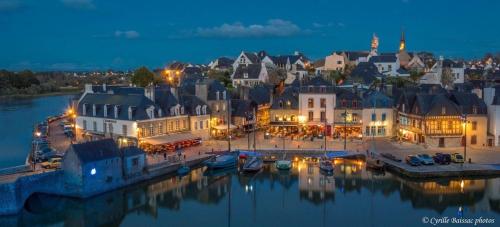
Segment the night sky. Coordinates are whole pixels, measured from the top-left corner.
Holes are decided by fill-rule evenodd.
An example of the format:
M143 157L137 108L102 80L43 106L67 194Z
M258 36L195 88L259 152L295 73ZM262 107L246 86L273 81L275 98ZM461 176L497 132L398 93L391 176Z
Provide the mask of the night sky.
M477 0L473 1L461 0L407 0L299 1L292 0L282 1L261 0L241 1L211 1L108 0L0 0L0 67L11 70L30 69L38 71L45 70L131 69L144 65L152 68L161 67L174 60L196 63L206 63L218 56L236 56L243 50L254 51L265 50L272 54L290 54L297 49L313 59L323 57L335 50L369 50L371 35L376 32L380 39L379 52L392 52L397 51L401 30L405 30L408 51L429 51L452 58L470 58L483 56L487 52L500 52L500 33L498 12L500 1Z

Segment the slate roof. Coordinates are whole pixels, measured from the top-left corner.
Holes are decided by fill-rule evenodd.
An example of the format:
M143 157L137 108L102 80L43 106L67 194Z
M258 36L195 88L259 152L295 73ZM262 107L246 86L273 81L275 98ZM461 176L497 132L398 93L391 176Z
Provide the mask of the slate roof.
M231 116L236 117L247 117L251 114L253 113L253 108L255 107L255 103L249 100L236 99L232 99L234 100L231 100Z
M210 114L211 112L209 106L199 98L197 96L191 95L181 95L179 98L181 105L184 106L185 110L185 114L186 113L192 116L196 116L196 110L197 106L203 107L205 105L207 109L207 114ZM201 111L200 114L203 114Z
M366 93L365 92L363 99L363 108L392 108L393 106L393 100L389 97L387 96L383 93L379 91L371 91Z
M97 161L105 160L120 157L119 149L113 139L105 139L77 144L72 144L70 148L76 155L83 165Z
M243 52L243 53L253 64L260 63L260 59L257 54L250 52Z
M180 94L188 94L195 95L195 86L197 82L197 81L204 80L204 77L200 75L196 74L194 75L189 75L184 77L181 82L179 88Z
M249 90L249 99L253 100L255 103L259 105L268 104L270 103L271 92L271 88L268 87L264 85L259 85L254 87Z
M463 62L459 62L448 59L444 59L442 63L443 68L444 67L451 68L460 68L464 67L464 63Z
M279 103L283 103L283 109L297 109L299 108L299 104L298 89L297 87L286 87L283 92L275 97L271 106L271 109L282 109L282 108ZM286 105L289 101L290 102L290 106Z
M199 67L185 67L183 71L185 73L183 74L189 75L202 74L202 69Z
M461 116L461 110L457 104L450 99L447 94L410 94L407 97L405 92L402 98L407 98L407 102L401 99L398 108L401 112L401 106L402 102L405 102L407 108L405 108L405 112L414 114L422 116ZM444 115L442 111L444 106L445 110Z
M104 105L108 104L107 116L110 118L115 119L114 106L119 106L118 111L118 119L125 120L129 120L128 115L128 108L133 106L133 113L132 120L141 120L150 119L145 110L150 107L155 105L152 101L143 95L134 94L128 95L102 94L86 94L84 98L79 102L77 111L79 116L85 116L83 113L83 105L87 103L86 110L86 116L94 116L93 115L93 105L96 104L96 117L104 118Z
M335 88L332 84L332 83L327 81L321 76L316 76L305 80L304 80L300 90L301 93L333 93L335 92Z
M234 73L233 78L234 79L258 79L260 73L262 69L262 65L260 64L250 64L246 65L239 65ZM245 73L249 76L246 78L244 77Z
M354 102L357 103L356 109L357 108L361 108L362 106L362 102L361 98L350 90L346 89L338 89L336 92L336 106L340 108L343 108L341 104L344 99L346 102L346 107L349 108L354 108Z
M235 60L233 59L232 59L225 57L221 57L217 59L217 63L216 68L228 68L232 67L232 63L233 64Z
M130 147L125 147L120 149L121 154L125 157L129 157L141 155L143 155L146 153L143 150L137 147L133 146L128 146Z
M451 92L451 100L453 100L460 108L463 114L487 114L487 107L483 100L478 97L475 93L469 93L454 91L455 92ZM474 113L473 110L475 108L477 109L477 113Z
M375 56L370 57L369 62L378 63L392 63L397 61L397 56L394 54L390 54L385 55L381 55Z
M370 52L362 51L347 51L343 52L345 53L349 61L355 61L359 59L359 58L368 57L369 53Z

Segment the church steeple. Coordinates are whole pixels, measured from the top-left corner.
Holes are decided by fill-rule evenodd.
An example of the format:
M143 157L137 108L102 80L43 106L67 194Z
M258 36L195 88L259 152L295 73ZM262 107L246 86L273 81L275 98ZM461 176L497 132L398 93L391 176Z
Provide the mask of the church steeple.
M399 49L400 53L402 51L406 51L406 47L405 36L404 30L401 31L401 36Z
M374 56L377 55L378 48L379 44L379 39L374 32L371 42L371 50L370 55Z

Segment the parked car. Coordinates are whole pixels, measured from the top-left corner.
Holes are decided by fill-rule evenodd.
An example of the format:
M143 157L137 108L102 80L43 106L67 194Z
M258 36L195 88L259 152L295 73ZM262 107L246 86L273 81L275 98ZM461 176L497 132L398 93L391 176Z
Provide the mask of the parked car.
M56 157L58 158L52 158L45 162L41 163L41 166L44 168L60 168L61 164L61 160L63 159Z
M450 164L451 162L451 155L447 154L440 153L436 153L435 157L434 155L433 158L434 162L438 164L445 165Z
M432 165L434 164L434 160L433 159L430 155L426 154L420 154L416 156L416 157L420 159L421 163L424 165Z
M421 164L421 162L419 158L418 158L414 155L408 155L406 158L406 163L412 166L420 166Z
M392 154L388 153L382 153L381 156L386 158L397 162L401 162L402 160L399 158L398 158Z
M451 161L455 163L464 163L464 159L462 155L458 153L455 153L451 155Z

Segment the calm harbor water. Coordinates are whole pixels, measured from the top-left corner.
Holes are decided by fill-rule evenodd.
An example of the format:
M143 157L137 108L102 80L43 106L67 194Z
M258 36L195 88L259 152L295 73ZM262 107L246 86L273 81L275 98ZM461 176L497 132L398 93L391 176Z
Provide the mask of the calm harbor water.
M67 108L71 95L64 95L62 96L50 96L34 98L4 98L0 99L0 168L24 164L31 145L32 131L35 124L44 120L47 116L60 114Z
M438 217L493 218L496 224L483 226L497 226L500 219L500 178L488 179L444 179L425 181L408 180L388 173L367 171L363 162L352 160L335 160L335 176L322 176L315 162L294 162L293 169L288 172L277 171L273 165L266 165L261 172L250 175L239 173L236 169L213 172L200 167L184 177L169 176L100 195L89 199L84 200L39 194L31 196L26 203L24 208L18 215L0 217L0 226L193 226L387 226L429 226L422 223L424 217ZM31 99L0 100L0 167L22 164L29 150L32 126L47 116L61 113L66 107L70 96L56 96Z
M345 161L337 160L334 177L321 175L316 163L294 162L294 168L289 172L281 172L276 170L273 165L267 165L260 173L249 175L239 173L236 169L216 172L207 171L203 168L195 169L188 175L181 178L173 176L111 192L85 200L39 195L32 196L27 202L25 208L18 216L0 217L0 226L30 226L35 223L44 226L221 226L423 226L422 217L457 217L461 215L466 218L478 217L500 219L500 178L492 179L455 179L432 181L411 181L386 173L377 173L365 170L365 164L360 161Z

